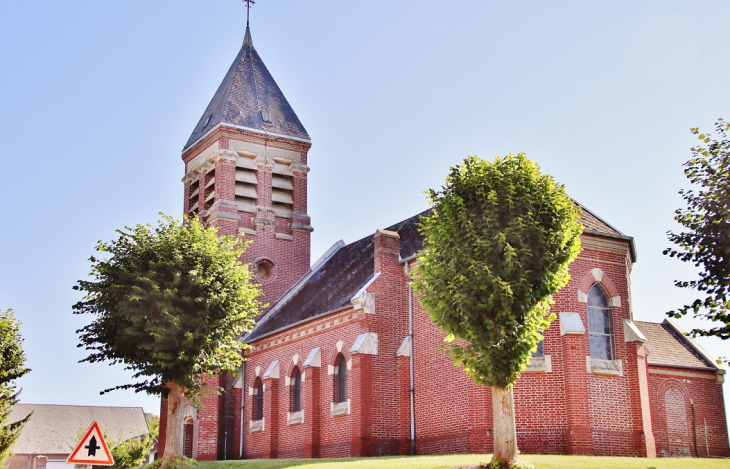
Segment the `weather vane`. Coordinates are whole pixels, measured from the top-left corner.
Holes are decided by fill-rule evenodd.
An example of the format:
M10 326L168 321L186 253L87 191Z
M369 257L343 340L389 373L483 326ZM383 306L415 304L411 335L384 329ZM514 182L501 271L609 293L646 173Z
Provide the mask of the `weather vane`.
M255 4L255 0L243 0L244 3L246 3L247 13L247 28L249 25L249 19L250 11L250 7Z

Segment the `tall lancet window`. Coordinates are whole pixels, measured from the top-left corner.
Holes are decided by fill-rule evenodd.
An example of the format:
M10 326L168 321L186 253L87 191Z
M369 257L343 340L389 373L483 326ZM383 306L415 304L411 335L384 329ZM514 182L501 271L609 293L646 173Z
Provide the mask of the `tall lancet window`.
M347 386L347 362L342 354L339 354L335 366L335 373L333 376L333 402L338 403L346 402L348 397Z
M291 377L290 396L290 412L298 412L302 410L302 375L299 368L295 368L293 372Z
M610 360L614 360L614 346L613 323L612 313L608 303L608 299L602 289L598 284L594 284L589 291L588 295L587 306L589 332L590 354L591 358Z
M263 410L264 405L263 384L260 378L256 378L253 388L252 411L252 420L258 421L263 419Z

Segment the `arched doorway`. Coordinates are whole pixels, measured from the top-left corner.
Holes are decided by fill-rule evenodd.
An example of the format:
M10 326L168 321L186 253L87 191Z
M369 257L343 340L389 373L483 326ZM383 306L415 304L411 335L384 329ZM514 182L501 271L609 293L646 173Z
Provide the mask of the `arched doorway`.
M194 426L194 422L192 417L186 417L184 422L183 431L183 455L189 458L193 458L193 442Z
M686 402L683 393L675 387L670 387L665 393L665 406L669 452L669 456L691 456L690 447L690 434L686 406Z

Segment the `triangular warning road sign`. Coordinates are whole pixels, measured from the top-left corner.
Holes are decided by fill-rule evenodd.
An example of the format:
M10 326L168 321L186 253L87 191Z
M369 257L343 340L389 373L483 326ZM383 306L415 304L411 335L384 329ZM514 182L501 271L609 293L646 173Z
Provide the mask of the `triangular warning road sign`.
M114 464L113 458L99 428L97 421L93 423L80 442L67 459L67 463L74 464L99 465L106 465L110 466Z

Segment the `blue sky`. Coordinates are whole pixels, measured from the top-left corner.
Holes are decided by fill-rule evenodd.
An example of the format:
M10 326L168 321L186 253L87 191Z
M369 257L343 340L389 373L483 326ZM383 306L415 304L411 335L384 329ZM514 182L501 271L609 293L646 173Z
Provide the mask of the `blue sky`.
M368 2L259 0L252 10L253 43L312 137L309 182L309 209L313 226L313 260L340 238L348 243L427 208L424 190L441 186L450 166L473 154L486 158L522 150L565 185L572 196L636 241L639 256L631 277L635 319L661 322L664 312L692 299L692 292L675 289L672 280L694 276L692 268L660 254L668 246L665 231L676 229L672 212L683 204L676 191L686 186L681 167L695 141L687 129L696 126L709 130L717 117L730 118L728 1L502 2L372 1ZM128 0L56 2L41 1L0 3L0 133L3 145L5 213L0 244L0 309L15 308L21 321L31 374L21 380L23 402L101 405L139 405L159 413L158 398L121 391L99 396L99 390L127 382L129 375L117 367L76 363L85 356L75 332L89 320L71 315L71 306L79 297L70 287L87 273L96 240L113 238L116 227L156 221L158 212L180 216L183 202L181 150L242 44L246 9L236 0ZM714 355L730 356L728 343L705 339L699 341Z

